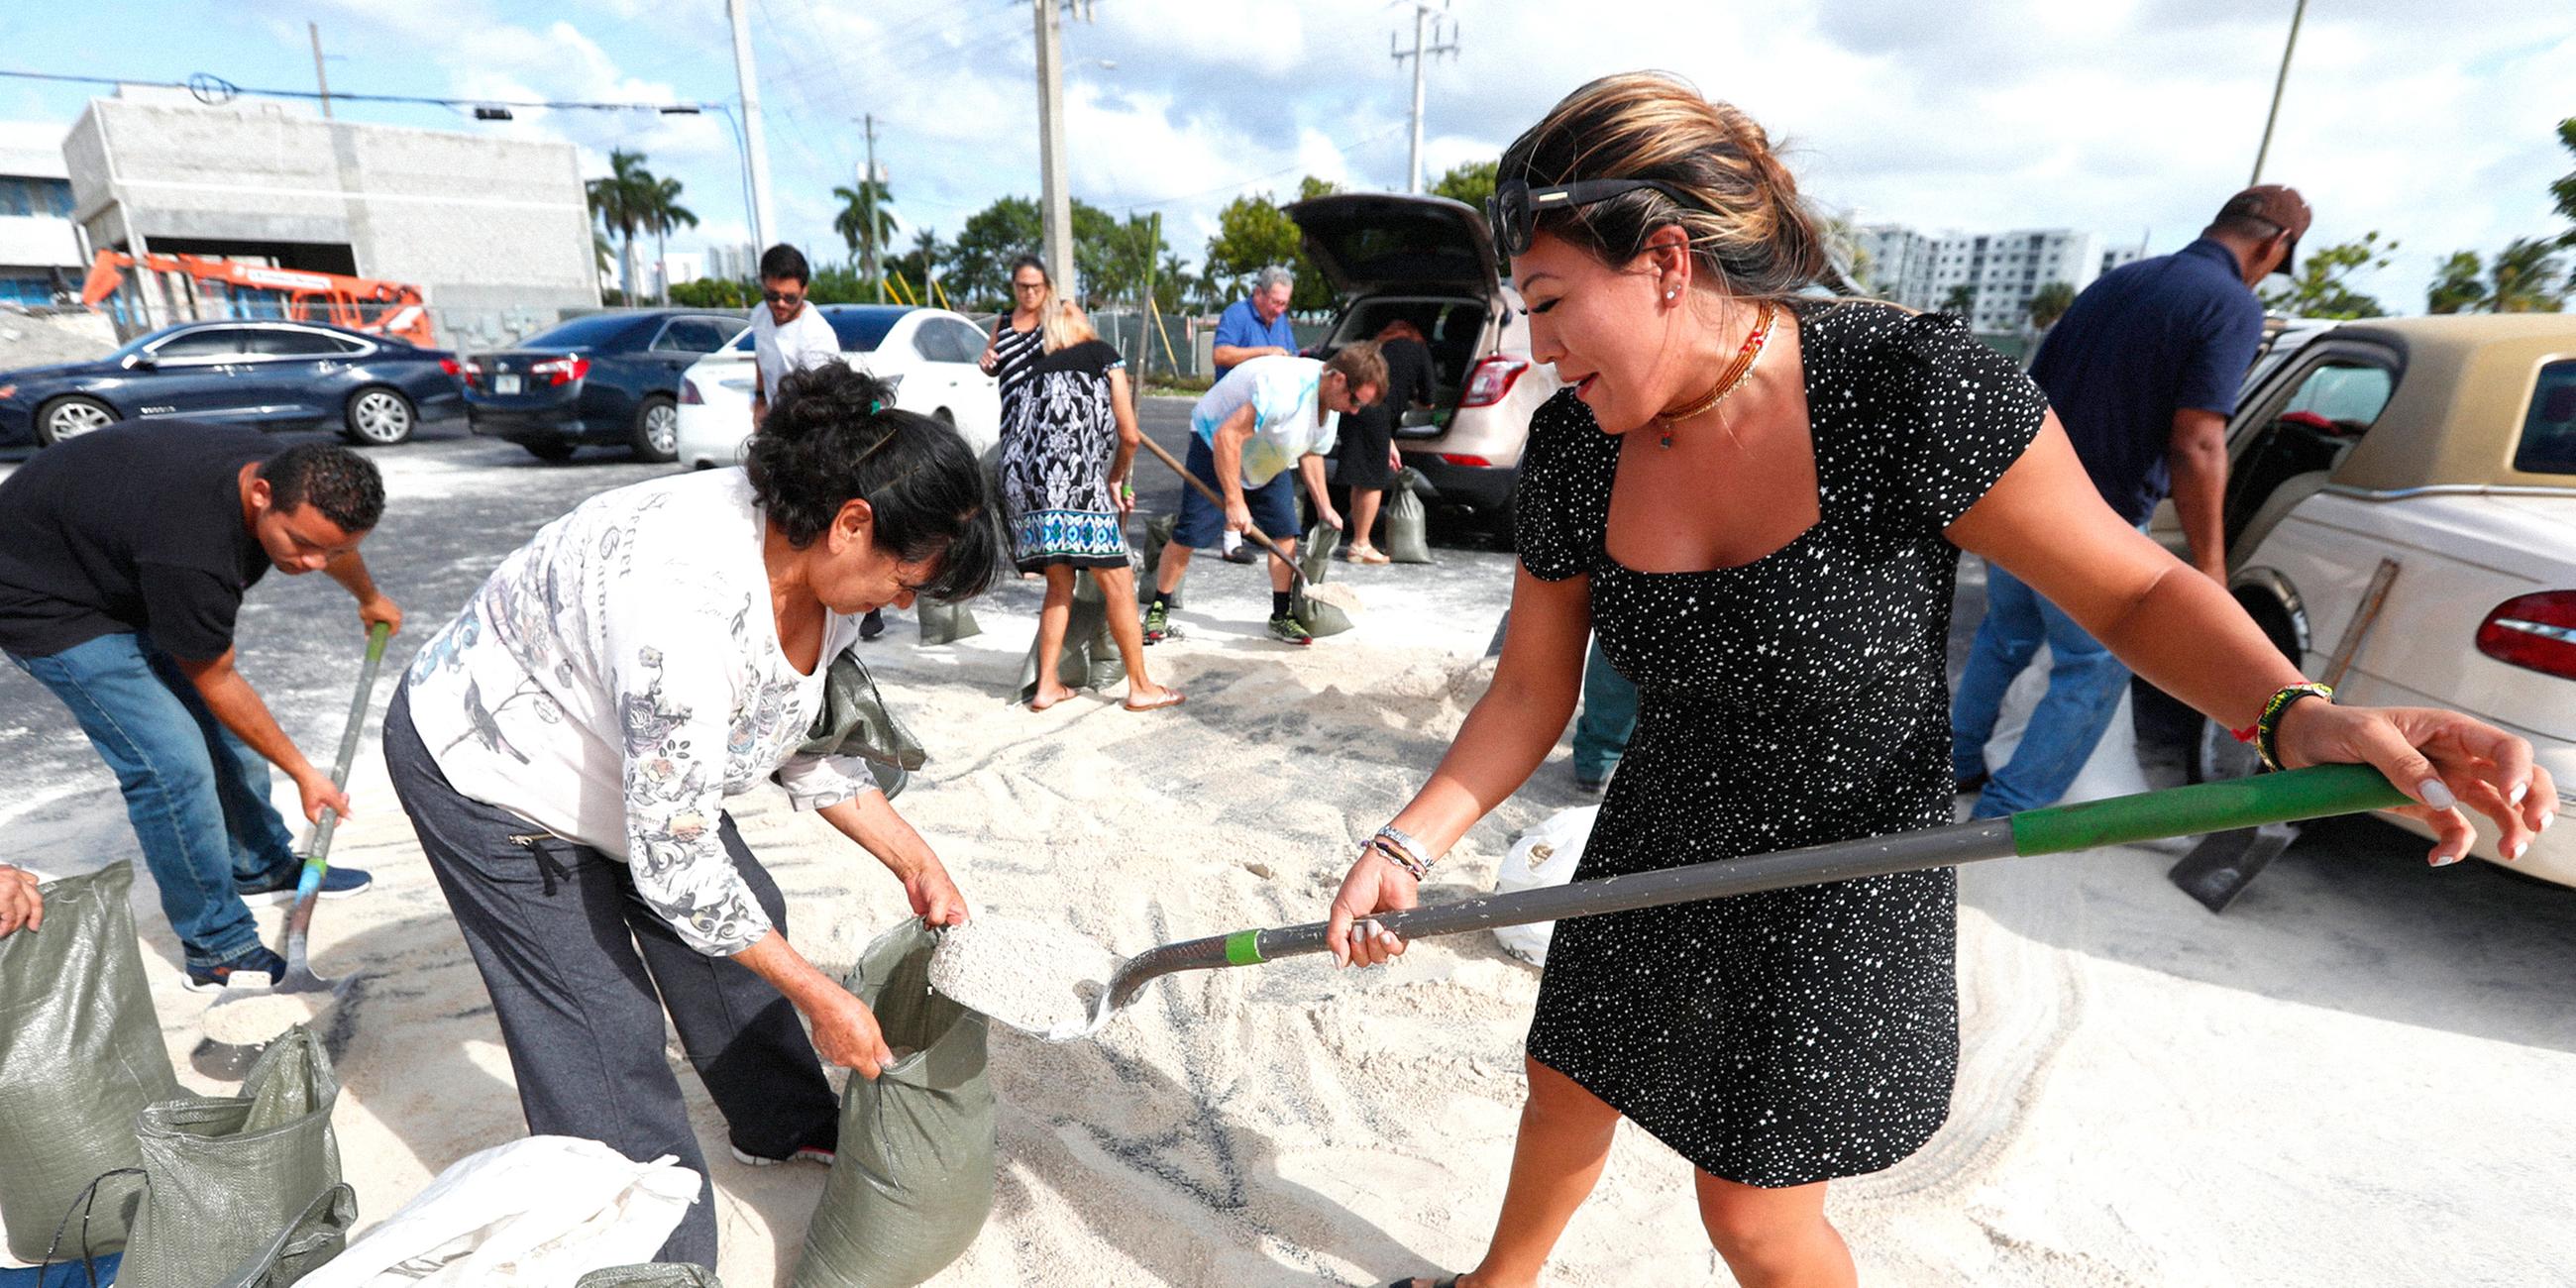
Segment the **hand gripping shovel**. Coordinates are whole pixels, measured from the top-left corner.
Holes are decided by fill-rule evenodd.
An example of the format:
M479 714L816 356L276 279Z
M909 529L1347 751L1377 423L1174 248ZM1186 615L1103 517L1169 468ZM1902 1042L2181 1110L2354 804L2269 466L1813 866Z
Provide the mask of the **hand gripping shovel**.
M208 1008L208 1014L262 996L316 993L331 995L314 1016L338 1003L360 977L353 973L334 980L320 977L311 968L308 956L309 929L328 864L327 857L338 819L337 811L325 808L308 839L307 854L298 880L297 895L286 922L285 939L281 954L287 962L285 976L267 987L228 985ZM345 790L391 630L386 623L371 626L358 686L338 749L332 776L334 787ZM223 1043L210 1038L192 1055L192 1065L217 1077L245 1072L257 1048Z
M1451 934L2018 856L2043 855L2394 807L2411 802L2371 766L2338 764L2024 812L2009 817L1469 899L1378 915L1368 920L1406 938ZM1182 971L1242 966L1327 951L1325 922L1255 930L1162 945L1121 963L1105 986L1086 980L1076 990L1089 995L1089 1024L1076 1032L1043 1035L1058 1041L1096 1033L1152 979Z
M1183 464L1150 438L1143 438L1143 447L1181 477L1183 481L1222 512L1226 507L1225 499L1217 490L1189 472ZM1291 556L1279 540L1253 527L1245 534L1287 564L1292 571L1293 585L1302 594L1307 579L1298 560Z

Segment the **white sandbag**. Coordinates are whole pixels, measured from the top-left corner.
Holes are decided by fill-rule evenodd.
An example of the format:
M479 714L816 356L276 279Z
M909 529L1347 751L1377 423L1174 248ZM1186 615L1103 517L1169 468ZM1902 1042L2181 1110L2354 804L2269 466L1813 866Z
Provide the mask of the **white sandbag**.
M1520 835L1498 866L1496 893L1504 893L1568 883L1578 865L1600 807L1586 806L1562 810ZM1554 922L1498 927L1493 932L1500 945L1515 957L1543 967Z
M301 1288L560 1288L592 1270L647 1261L665 1244L701 1191L701 1177L669 1156L639 1165L600 1142L563 1136L539 1135L483 1150L452 1165L409 1202L301 1282Z

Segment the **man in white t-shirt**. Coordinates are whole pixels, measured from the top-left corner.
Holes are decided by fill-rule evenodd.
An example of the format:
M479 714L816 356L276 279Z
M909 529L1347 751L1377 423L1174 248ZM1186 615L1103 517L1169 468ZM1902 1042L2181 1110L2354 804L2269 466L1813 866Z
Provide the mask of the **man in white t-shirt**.
M806 300L810 271L805 257L794 247L783 243L770 247L760 259L763 305L753 310L756 379L752 409L754 430L766 415L770 392L778 388L787 374L843 358L839 342L829 323Z
M1196 548L1216 543L1225 532L1245 533L1256 528L1294 554L1298 530L1292 475L1303 475L1320 518L1338 531L1342 521L1327 497L1322 462L1335 445L1339 416L1375 402L1387 384L1386 366L1375 342L1346 345L1326 361L1276 354L1238 364L1199 401L1193 412L1187 471L1225 498L1222 510L1184 483L1175 533L1159 558L1156 592L1145 616L1145 642L1153 643L1170 636L1168 601L1176 593ZM1292 567L1273 553L1270 560L1273 603L1267 633L1274 639L1301 646L1312 638L1291 613Z

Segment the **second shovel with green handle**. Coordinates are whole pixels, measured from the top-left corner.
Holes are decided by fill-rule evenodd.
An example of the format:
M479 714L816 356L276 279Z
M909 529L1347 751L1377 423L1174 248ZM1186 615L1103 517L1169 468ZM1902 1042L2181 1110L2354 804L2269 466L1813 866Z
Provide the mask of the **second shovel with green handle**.
M1376 915L1365 920L1408 939L1534 923L2011 857L2046 855L2396 807L2412 802L2372 767L2338 764L2029 811L2003 818L1455 901ZM1250 965L1328 951L1325 922L1257 929L1163 945L1121 962L1109 980L1075 983L1089 1008L1088 1025L1076 1031L1044 1035L1060 1041L1097 1032L1151 980L1182 971Z

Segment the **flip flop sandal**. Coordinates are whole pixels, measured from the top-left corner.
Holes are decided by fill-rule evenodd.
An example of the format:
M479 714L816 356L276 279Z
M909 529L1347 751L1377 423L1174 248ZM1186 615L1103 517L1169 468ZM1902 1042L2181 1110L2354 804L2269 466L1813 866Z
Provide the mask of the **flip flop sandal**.
M1412 1288L1416 1283L1429 1282L1432 1288L1457 1288L1459 1277L1454 1275L1444 1279L1428 1280L1421 1276L1412 1276L1392 1282L1387 1288Z
M1044 702L1033 700L1026 704L1026 709L1032 713L1042 713L1067 700L1062 698Z
M1178 690L1167 690L1162 698L1142 704L1131 702L1121 703L1125 711L1141 713L1163 709L1179 705L1186 700L1186 695Z

